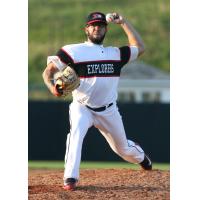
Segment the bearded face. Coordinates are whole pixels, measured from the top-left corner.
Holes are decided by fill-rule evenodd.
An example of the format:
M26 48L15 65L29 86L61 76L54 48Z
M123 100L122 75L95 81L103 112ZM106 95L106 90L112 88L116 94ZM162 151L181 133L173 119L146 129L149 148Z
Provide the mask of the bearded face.
M98 44L102 44L105 37L105 34L101 36L99 36L97 37L92 34L88 33L87 35L89 40L93 43Z
M105 37L106 31L107 33L107 28L105 24L103 23L93 23L91 24L86 26L85 31L89 41L91 41L93 43L98 44L102 44Z

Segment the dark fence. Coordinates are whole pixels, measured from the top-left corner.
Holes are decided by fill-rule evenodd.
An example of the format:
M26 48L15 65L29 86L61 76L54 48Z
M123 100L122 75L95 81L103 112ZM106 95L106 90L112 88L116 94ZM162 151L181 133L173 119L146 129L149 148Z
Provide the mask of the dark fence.
M28 151L29 160L63 160L65 153L65 147L67 134L69 130L68 109L69 103L63 102L47 101L29 101L28 126L29 135L28 140ZM124 104L118 103L119 110L122 116L124 122L124 126L127 134L127 138L140 143L143 148L150 156L154 162L170 162L170 104L139 104L129 103ZM101 161L121 161L122 159L113 152L104 138L98 131L98 130L92 127L89 130L84 140L82 152L82 160Z

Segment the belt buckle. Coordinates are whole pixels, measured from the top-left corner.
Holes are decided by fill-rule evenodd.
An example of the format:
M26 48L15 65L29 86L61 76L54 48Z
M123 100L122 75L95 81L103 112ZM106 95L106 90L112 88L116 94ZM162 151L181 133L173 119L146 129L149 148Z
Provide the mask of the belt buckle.
M112 105L114 103L109 103L111 104L107 104L106 107L105 105L106 109Z
M106 110L108 108L110 104L107 104L105 107Z

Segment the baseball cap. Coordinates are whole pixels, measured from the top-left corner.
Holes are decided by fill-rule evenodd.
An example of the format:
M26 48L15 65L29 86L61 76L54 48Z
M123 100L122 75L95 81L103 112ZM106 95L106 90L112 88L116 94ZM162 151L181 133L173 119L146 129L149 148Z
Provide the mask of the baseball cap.
M96 22L100 22L106 24L107 26L107 22L106 19L105 14L104 14L100 12L93 12L89 14L86 21L86 24L91 24Z

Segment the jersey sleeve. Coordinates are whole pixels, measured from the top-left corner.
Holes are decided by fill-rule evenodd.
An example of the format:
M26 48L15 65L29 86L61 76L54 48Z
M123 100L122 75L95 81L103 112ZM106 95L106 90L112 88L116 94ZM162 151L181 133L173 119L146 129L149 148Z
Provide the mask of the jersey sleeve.
M75 63L74 65L73 55L72 57L73 53L72 50L71 52L69 46L65 45L67 46L64 46L60 49L58 51L56 54L57 55L49 56L47 58L47 64L50 64L48 63L53 62L59 70L63 70L66 66L67 65L68 65L73 68L74 68Z
M120 50L120 57L122 65L128 64L127 63L132 61L136 59L138 56L138 48L135 46L124 46L119 48Z
M53 62L59 70L63 70L66 65L70 65L72 67L74 66L74 62L72 58L68 52L63 48L62 48L59 50L58 51L55 56L48 56L47 59L47 64L50 64L48 63Z
M62 62L58 56L48 56L47 59L47 65L51 62L53 62L59 70L62 70L64 68L65 64L65 63Z
M130 50L131 52L129 62L136 60L138 56L139 52L139 50L137 46L130 46Z
M74 63L74 61L72 57L69 52L66 51L66 49L62 48L56 53L58 54L56 54L59 58L65 65L69 65L73 67Z
M123 66L128 63L128 60L129 62L131 52L129 46L124 46L119 48L120 52L120 58L122 65Z

